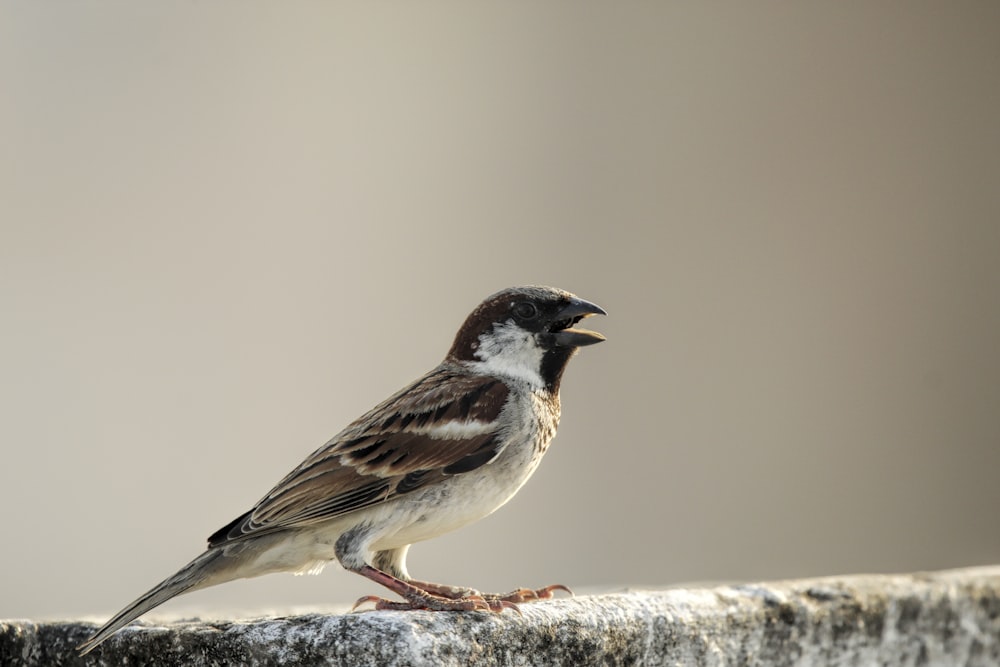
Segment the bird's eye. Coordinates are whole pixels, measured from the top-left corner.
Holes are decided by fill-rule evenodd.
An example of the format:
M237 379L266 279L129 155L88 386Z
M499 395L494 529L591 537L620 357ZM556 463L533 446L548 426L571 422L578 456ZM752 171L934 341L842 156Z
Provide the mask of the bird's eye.
M538 309L532 302L519 302L514 304L513 309L513 313L519 320L531 320L538 316Z

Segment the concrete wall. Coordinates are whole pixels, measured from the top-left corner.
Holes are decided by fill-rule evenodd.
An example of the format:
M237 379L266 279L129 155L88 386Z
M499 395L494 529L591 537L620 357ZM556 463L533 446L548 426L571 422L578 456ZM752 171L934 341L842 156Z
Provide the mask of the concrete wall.
M158 665L280 664L285 665L719 665L995 665L1000 663L1000 568L995 567L893 576L853 576L702 588L617 593L523 605L521 614L390 612L309 615L239 621L175 622L128 628L85 659L76 660L73 648L94 628L90 623L10 621L0 623L0 663L25 665L154 663Z

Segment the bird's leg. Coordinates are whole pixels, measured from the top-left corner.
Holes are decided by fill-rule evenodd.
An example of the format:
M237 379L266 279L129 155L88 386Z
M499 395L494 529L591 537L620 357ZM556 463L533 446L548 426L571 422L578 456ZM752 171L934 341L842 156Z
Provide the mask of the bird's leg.
M431 594L451 599L456 599L470 597L480 597L489 603L496 602L506 602L514 604L552 598L555 591L562 590L572 596L572 591L566 586L559 584L547 586L539 589L520 588L510 592L501 594L485 593L469 588L445 585L410 579L409 583Z
M362 604L369 602L375 603L375 608L381 610L417 610L444 611L502 611L505 607L517 608L514 603L500 600L488 601L481 596L472 594L455 597L446 597L431 591L426 590L415 584L404 581L366 564L352 570L382 585L404 598L406 602L391 601L375 596L366 596L359 599L354 605L355 609Z

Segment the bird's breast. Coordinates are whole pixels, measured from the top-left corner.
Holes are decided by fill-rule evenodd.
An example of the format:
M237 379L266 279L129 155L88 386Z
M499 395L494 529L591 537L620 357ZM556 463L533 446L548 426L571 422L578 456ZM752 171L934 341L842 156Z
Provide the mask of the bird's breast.
M395 530L388 531L372 546L377 550L394 548L435 537L469 524L487 516L509 501L534 472L556 431L559 417L558 400L531 392L508 403L503 414L505 446L493 461L471 471L453 476L390 502L397 520Z

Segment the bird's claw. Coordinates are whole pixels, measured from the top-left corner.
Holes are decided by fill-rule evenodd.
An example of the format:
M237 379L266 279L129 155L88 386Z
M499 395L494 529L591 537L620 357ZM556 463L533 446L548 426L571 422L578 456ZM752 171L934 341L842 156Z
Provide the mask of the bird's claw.
M496 601L490 601L490 606L491 610L498 613L504 611L504 609L510 609L516 612L518 615L523 617L523 613L520 608L519 605L513 602L505 600L500 600Z
M372 595L368 595L360 598L355 602L350 611L352 613L356 611L361 606L369 602L375 603L375 608L379 609L381 603L389 603L390 601L380 597Z
M518 603L549 599L554 598L554 591L563 591L567 593L572 597L574 594L566 585L556 584L537 589L520 588L506 594L488 595L487 599L503 601L517 604Z
M575 596L572 590L567 586L560 584L553 584L555 585L550 585L535 591L540 598L549 599L553 597L555 591L562 591L566 593L571 597Z

